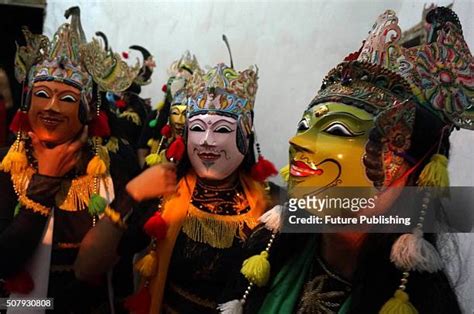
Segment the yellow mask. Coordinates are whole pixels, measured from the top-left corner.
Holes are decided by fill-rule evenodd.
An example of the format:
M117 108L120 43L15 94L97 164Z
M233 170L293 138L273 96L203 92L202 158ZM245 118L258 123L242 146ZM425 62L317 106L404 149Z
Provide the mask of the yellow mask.
M370 129L374 126L373 115L353 106L335 102L325 102L312 107L306 111L298 125L298 133L290 141L290 173L289 186L290 196L298 188L309 188L314 191L314 195L333 186L358 187L373 187L372 182L366 177L363 159Z
M170 112L170 121L174 136L178 135L182 136L183 134L185 124L186 114L186 110L187 106L185 105L175 105L171 107Z

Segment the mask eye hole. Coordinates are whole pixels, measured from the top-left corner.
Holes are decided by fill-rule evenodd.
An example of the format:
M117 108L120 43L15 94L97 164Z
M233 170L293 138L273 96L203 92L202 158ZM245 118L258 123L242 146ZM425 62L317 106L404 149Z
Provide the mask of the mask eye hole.
M230 127L226 126L218 126L214 131L214 132L219 133L231 133L233 131Z
M309 129L309 123L306 118L304 118L298 123L297 130L299 132L305 131Z
M39 90L34 93L34 94L36 97L43 98L50 98L50 95L46 92L48 91L43 90Z
M205 130L202 126L198 124L193 124L195 125L191 125L189 129L190 131L197 132L204 132Z
M76 98L71 95L66 95L62 97L61 96L60 100L66 102L74 103L78 100Z
M348 137L354 137L355 135L354 133L345 126L343 124L337 123L333 123L335 124L332 124L325 129L324 132L335 136Z

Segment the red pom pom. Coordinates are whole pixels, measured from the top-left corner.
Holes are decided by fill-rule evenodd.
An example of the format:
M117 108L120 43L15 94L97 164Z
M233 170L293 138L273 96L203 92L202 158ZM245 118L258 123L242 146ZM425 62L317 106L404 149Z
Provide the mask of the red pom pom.
M96 114L94 117L92 121L90 122L89 127L89 136L106 137L110 136L111 132L110 127L108 121L108 117L106 113L102 111L100 111L98 117Z
M156 212L153 216L148 219L143 228L146 234L159 240L165 238L167 233L168 226L164 219L162 217L160 212Z
M148 314L150 310L151 302L151 296L149 291L147 287L143 286L137 293L126 298L124 302L124 307L132 313L137 314Z
M162 87L162 90L165 94L167 91L167 84L164 84Z
M34 287L34 283L29 273L25 271L22 271L7 279L4 284L4 289L11 293L27 294L31 292L32 291Z
M26 132L31 131L31 129L28 118L28 114L27 113L20 110L18 110L15 115L9 127L10 131L14 133L15 133L21 130L21 131Z
M185 145L182 137L181 136L177 136L176 138L166 151L166 156L168 160L172 160L172 158L174 162L179 162L182 158L184 156L185 150Z
M122 99L118 99L115 103L115 106L118 108L124 108L126 106L126 102Z
M124 52L126 51L122 52L122 56L124 59L128 59L129 55L128 52Z
M251 173L252 178L257 181L264 182L268 177L273 176L278 174L278 172L274 165L269 161L264 158L263 156L259 156L256 164L252 166Z
M160 132L163 137L168 138L171 136L172 131L171 126L167 124L168 125L163 126L163 127Z

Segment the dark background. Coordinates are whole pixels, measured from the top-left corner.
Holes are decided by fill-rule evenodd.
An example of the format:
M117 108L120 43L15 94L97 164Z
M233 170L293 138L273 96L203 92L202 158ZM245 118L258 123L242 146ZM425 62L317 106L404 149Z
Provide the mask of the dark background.
M8 126L10 121L16 110L20 106L21 98L21 86L16 80L14 74L14 59L16 50L15 41L21 46L25 44L24 38L20 28L24 25L28 27L32 33L41 34L43 31L43 24L45 12L45 8L38 8L34 7L0 4L0 65L6 72L9 78L14 105L7 113L7 121L4 125L0 125L3 128Z

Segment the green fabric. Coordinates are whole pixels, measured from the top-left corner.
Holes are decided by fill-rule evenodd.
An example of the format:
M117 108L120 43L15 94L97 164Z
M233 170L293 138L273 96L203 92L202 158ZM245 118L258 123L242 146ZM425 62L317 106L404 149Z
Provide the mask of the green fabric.
M19 204L18 202L14 210L14 216L17 216L19 213L21 206L20 202Z
M345 301L341 307L338 312L338 314L344 314L348 313L351 302L351 296L349 296Z
M284 314L293 313L298 301L301 291L303 287L309 270L312 264L313 259L315 255L316 245L316 237L313 237L307 244L303 253L295 256L286 264L275 277L271 283L270 289L259 311L259 314L278 313Z

